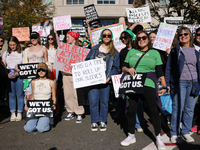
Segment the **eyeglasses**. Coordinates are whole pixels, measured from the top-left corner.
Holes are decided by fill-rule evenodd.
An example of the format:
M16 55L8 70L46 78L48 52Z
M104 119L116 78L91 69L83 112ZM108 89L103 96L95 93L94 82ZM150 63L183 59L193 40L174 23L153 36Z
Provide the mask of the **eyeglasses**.
M196 34L196 36L200 36L200 34Z
M147 36L143 36L141 37L137 37L137 39L139 42L142 38L142 40L146 40L147 38Z
M129 38L126 36L122 37L120 37L120 40L125 39L125 40Z
M43 71L41 72L45 72L45 70L43 69L38 69L38 72Z
M30 37L30 39L38 39L35 37Z
M48 40L53 40L53 38L48 38Z
M103 33L102 38L107 38L105 37L111 38L112 37L109 33L109 35L104 34Z
M3 42L3 40L0 40L0 42Z
M184 36L182 35L187 36L189 35L189 33L185 33L183 34L179 34L179 37Z

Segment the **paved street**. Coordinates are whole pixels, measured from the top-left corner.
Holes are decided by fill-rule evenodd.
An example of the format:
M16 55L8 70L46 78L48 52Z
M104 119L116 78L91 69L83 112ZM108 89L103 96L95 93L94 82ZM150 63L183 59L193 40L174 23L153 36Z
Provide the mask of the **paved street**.
M122 118L116 121L112 118L115 114L115 110L111 109L108 115L108 123L106 132L91 132L90 127L90 117L87 107L85 118L81 124L75 124L76 118L70 121L66 121L63 119L57 123L55 127L51 129L51 131L42 134L37 131L33 133L28 133L24 131L23 127L25 123L25 119L19 122L9 122L9 118L3 118L8 116L8 111L9 111L7 107L0 107L1 116L0 123L0 138L1 142L0 146L0 150L30 150L28 149L37 150L113 150L111 149L120 150L142 150L140 149L149 150L156 150L156 146L152 143L155 139L152 134L154 130L150 123L144 133L136 133L136 143L127 147L121 147L120 142L126 137L124 128L126 125L126 121ZM164 141L167 146L167 150L171 149L178 150L200 150L200 136L195 133L191 136L195 138L195 143L191 144L188 144L184 142L177 147L176 145L169 142L169 138L165 134L163 135ZM62 115L62 119L67 115L66 111ZM149 118L145 115L146 122Z

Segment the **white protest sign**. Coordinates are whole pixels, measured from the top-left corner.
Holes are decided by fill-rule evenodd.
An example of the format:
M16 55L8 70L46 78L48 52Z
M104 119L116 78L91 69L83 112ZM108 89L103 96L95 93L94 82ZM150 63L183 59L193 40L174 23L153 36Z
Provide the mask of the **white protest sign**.
M170 48L174 38L177 28L177 26L176 25L172 25L163 23L160 23L160 26L159 26L157 34L154 42L153 47L154 48L165 51L169 48Z
M126 8L127 18L128 18L128 22L137 23L137 22L142 23L151 22L151 16L149 6L145 7L137 8Z
M114 90L115 96L117 99L119 97L119 93L120 81L122 74L118 75L115 75L111 76L112 81Z
M98 58L100 59L95 59L82 62L78 63L72 64L73 67L72 68L73 82L75 90L77 88L85 87L93 85L101 84L102 83L106 83L105 69L104 66L103 58Z
M164 19L164 23L176 25L182 25L184 21L184 17L165 17Z
M58 31L61 30L69 29L72 25L71 21L71 17L72 16L69 15L65 16L53 17L53 21L54 29Z
M123 44L119 38L120 38L121 33L125 30L126 30L126 27L125 22L121 22L121 23L111 25L102 27L100 28L95 29L91 31L90 32L90 39L92 46L99 44L99 38L101 34L101 32L105 29L110 29L112 31L113 35L113 39L115 48L119 51L125 47L127 46Z
M190 25L192 24L185 24L182 26L188 27L192 33L193 35L194 37L195 35L197 27L198 28L200 28L200 24Z

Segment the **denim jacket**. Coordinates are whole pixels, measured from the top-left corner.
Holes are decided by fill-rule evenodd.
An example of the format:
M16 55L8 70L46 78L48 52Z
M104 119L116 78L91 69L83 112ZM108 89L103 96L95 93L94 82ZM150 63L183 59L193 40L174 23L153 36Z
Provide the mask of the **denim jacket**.
M118 74L119 72L119 65L120 63L119 54L117 50L115 50L114 57L110 55L110 54L109 52L106 56L106 77L109 77L111 80L111 76L114 75ZM99 47L102 45L100 44L93 46L87 56L85 60L88 60L95 59L95 57L99 52Z
M167 65L166 64L166 69L165 78L167 86L171 86L171 88L172 88L178 84L179 82L180 77L182 73L183 67L184 67L185 57L182 51L180 46L177 46L172 49L168 58ZM196 65L197 69L198 81L200 84L200 67L199 52L198 52L195 47L195 52L197 60L197 64Z

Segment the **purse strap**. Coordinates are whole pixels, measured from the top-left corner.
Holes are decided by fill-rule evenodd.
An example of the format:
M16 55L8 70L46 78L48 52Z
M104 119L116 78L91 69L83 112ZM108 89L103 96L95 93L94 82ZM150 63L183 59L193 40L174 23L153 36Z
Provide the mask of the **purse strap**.
M150 49L149 49L143 53L136 63L134 68L135 70L138 65L140 61L144 56Z

